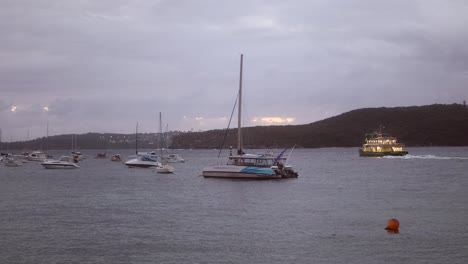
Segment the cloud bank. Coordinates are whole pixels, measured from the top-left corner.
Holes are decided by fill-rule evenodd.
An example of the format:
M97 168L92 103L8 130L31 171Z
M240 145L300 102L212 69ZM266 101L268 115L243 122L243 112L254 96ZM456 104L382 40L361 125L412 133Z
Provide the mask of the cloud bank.
M150 1L10 1L2 0L0 14L0 117L4 140L24 140L28 129L33 137L44 137L48 122L51 134L101 132L133 133L137 120L143 132L158 132L158 113L163 112L164 123L172 130L203 130L226 127L237 93L239 70L239 54L244 53L244 85L245 125L290 124L309 123L361 107L399 106L462 102L467 98L468 64L468 3L464 1L330 1L326 0L308 1Z

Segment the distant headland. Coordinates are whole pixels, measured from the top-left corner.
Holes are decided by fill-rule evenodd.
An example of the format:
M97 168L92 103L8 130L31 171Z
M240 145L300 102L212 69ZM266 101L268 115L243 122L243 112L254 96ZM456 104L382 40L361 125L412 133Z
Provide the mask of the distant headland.
M435 104L422 106L366 108L354 110L319 121L303 125L265 126L247 127L243 128L245 148L279 148L296 146L302 148L347 147L358 147L364 142L364 135L383 127L384 131L396 137L401 142L409 146L468 146L468 110L465 104ZM226 133L225 146L235 146L236 138L235 129L218 129L201 132L169 132L169 148L180 149L199 149L220 148ZM130 149L135 148L135 134L96 133L78 134L76 145L78 149ZM6 150L71 149L71 135L57 135L33 140L7 143L3 141L0 147L2 153ZM138 146L142 149L155 149L157 145L157 137L155 133L143 133L138 135Z

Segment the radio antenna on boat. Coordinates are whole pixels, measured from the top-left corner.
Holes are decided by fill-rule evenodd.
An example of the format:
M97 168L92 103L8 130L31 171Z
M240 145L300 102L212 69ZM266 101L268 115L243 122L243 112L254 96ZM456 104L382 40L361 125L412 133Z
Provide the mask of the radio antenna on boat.
M295 144L289 153L287 159L286 157L285 164L286 164L289 159L289 158L293 151L296 145Z
M235 101L228 124L227 129L226 127L222 143L220 147L219 148L218 159L220 158L222 150L224 146L231 123L232 119L237 103L239 96L239 94L238 94Z

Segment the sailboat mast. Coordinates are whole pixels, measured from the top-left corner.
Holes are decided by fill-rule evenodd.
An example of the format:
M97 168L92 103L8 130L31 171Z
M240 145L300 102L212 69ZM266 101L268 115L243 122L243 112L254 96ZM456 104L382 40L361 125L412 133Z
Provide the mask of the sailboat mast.
M164 136L165 144L166 149L168 149L168 124L166 124L165 137Z
M243 54L241 54L240 67L240 71L239 88L239 92L238 111L238 154L240 155L243 153L242 148L242 134L241 125L242 101L242 83L243 63Z
M163 148L161 143L162 131L162 114L163 113L159 112L159 125L158 142L158 148L160 148L161 152L161 156L162 154Z
M136 129L135 140L136 138L135 143L136 155L138 155L138 121L136 124Z
M28 128L27 133L26 150L29 151L29 130Z
M49 134L49 122L47 122L46 131L46 152L48 152L49 144L48 140Z

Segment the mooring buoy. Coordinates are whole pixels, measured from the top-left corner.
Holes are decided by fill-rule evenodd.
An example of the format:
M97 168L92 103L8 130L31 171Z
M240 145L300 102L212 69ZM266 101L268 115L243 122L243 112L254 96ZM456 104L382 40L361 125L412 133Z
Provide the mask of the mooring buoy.
M399 225L400 225L398 220L393 218L388 221L387 225L388 226L384 229L391 233L398 233L399 231Z

